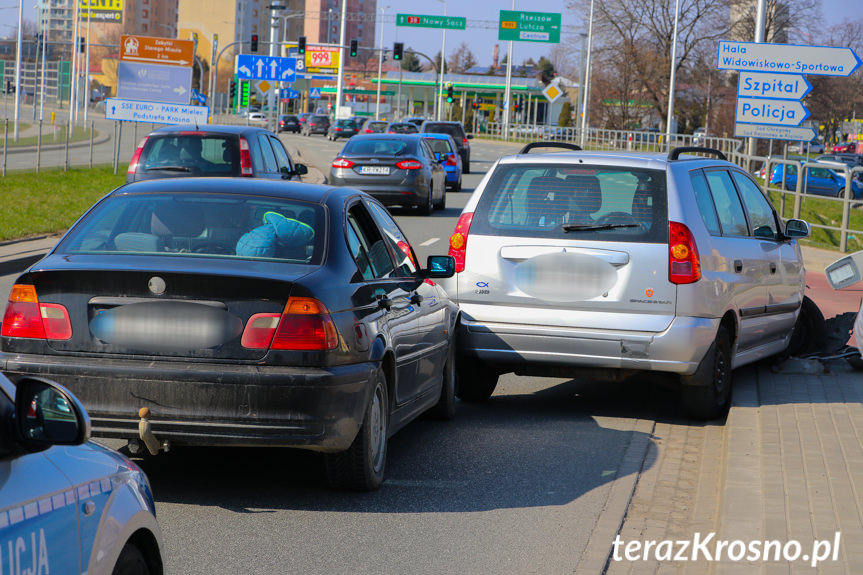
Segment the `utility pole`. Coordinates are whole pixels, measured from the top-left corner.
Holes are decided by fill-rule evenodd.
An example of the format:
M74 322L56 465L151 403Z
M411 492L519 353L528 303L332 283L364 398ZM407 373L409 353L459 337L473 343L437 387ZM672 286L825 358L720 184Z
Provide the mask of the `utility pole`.
M270 34L269 55L271 57L277 56L278 40L280 21L280 11L286 7L279 2L282 0L274 0L269 7L271 10ZM273 86L268 94L268 104L269 108L268 123L272 120L272 128L274 132L278 132L278 116L276 113L276 101L275 94L279 87L279 82L275 81Z

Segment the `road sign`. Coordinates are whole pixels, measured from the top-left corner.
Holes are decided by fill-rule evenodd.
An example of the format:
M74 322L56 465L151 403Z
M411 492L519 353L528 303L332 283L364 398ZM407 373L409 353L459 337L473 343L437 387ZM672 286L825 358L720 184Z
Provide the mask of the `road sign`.
M397 14L396 26L437 28L466 30L466 18L460 17L425 15Z
M320 88L311 88L310 91L310 98L313 99L320 99L321 97L321 92Z
M740 72L738 82L738 96L762 98L769 98L795 100L800 100L812 90L812 86L803 75L771 74L752 72Z
M740 70L759 72L839 76L848 76L858 68L863 62L850 48L843 48L743 42L718 41L717 69Z
M207 103L207 96L196 89L191 89L191 99L203 105Z
M122 23L123 7L123 0L101 0L97 1L91 0L79 0L78 5L79 17L82 22L112 23L117 24Z
M737 101L735 122L737 122L778 126L797 126L809 116L809 111L798 101L761 98L754 98L738 97Z
M735 126L735 137L751 137L765 139L770 139L800 141L810 141L814 139L816 135L814 129L807 127L793 126L795 127L783 126L777 126L761 124L755 124L737 123Z
M563 95L563 91L558 88L554 82L546 87L542 92L545 97L552 103L558 99L559 97Z
M501 10L499 22L499 40L510 41L525 41L555 43L560 43L561 14L555 13L526 12Z
M237 76L241 79L250 79L292 82L295 80L297 68L297 62L295 58L290 58L240 54L237 57Z
M183 40L143 36L123 35L121 39L121 45L120 60L167 65L192 67L194 59L194 42L190 40Z
M124 99L165 102L179 104L189 104L192 71L190 67L169 66L120 61L118 65L118 97Z
M107 98L105 102L105 120L115 120L169 124L208 124L209 108L204 106L181 105L159 102L122 99L118 98Z
M300 92L291 88L284 88L280 90L280 99L285 100L292 99L296 99L300 98Z

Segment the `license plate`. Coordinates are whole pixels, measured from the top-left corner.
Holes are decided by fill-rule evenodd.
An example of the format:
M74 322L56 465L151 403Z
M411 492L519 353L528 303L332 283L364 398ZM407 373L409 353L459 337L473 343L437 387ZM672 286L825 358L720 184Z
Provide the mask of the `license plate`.
M360 166L360 174L390 175L390 168L386 166Z

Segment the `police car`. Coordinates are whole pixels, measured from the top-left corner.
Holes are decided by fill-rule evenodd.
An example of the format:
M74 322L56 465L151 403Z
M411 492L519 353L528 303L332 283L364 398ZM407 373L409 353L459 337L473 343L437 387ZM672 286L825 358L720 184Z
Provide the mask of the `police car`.
M25 378L14 385L0 373L0 573L31 574L154 575L163 573L163 548L150 486L145 474L133 463L118 453L90 442L90 420L79 401L59 384L36 378Z

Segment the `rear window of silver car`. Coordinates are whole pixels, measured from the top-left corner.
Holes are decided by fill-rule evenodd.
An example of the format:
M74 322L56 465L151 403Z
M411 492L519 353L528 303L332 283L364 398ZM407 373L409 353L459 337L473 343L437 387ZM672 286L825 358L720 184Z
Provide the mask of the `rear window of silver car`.
M296 200L252 196L239 198L232 196L213 194L176 195L171 194L112 196L97 204L66 236L56 249L59 254L83 254L150 255L265 260L318 265L322 260L326 228L324 208L319 204Z
M604 166L533 164L500 164L485 188L472 220L471 233L499 236L558 238L572 240L595 240L616 242L663 243L668 241L666 176L665 171Z

